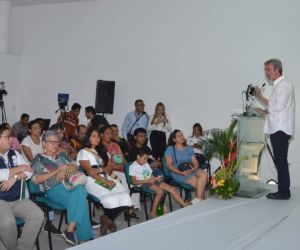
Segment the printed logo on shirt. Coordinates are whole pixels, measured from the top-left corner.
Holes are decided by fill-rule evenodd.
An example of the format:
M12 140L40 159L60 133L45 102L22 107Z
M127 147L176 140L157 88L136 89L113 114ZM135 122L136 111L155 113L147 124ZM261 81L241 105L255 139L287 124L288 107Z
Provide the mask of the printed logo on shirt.
M142 175L144 179L145 180L149 179L151 176L151 174L149 170L150 169L144 168L142 174Z

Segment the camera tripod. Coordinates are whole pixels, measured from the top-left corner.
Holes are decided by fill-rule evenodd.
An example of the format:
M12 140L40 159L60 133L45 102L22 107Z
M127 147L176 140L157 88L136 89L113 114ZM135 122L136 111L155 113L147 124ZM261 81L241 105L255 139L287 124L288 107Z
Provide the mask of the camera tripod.
M1 120L2 122L0 123L6 123L7 121L6 113L5 109L5 105L3 100L4 99L0 98L0 102L1 116Z

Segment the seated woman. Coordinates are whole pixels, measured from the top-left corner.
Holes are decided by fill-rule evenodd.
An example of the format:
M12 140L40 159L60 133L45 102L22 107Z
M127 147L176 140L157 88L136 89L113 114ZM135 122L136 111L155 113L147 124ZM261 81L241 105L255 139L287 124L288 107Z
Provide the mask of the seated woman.
M85 140L85 148L79 151L77 158L77 160L83 168L86 174L88 175L87 180L86 189L88 193L98 198L102 204L104 209L104 214L100 218L100 225L101 223L100 231L101 235L106 235L108 230L114 233L117 229L114 221L121 211L123 211L125 207L132 207L132 202L130 196L122 184L117 180L110 177L114 167L109 162L107 153L100 149L99 145L100 143L100 134L96 128L90 128L87 133Z
M41 128L39 122L40 121L34 120L29 122L28 127L29 135L23 139L22 143L21 144L22 149L22 153L24 157L28 164L31 164L35 156L43 152L43 149L41 137Z
M117 125L115 124L111 124L112 134L112 141L117 143L120 147L122 152L123 152L124 156L128 162L128 158L130 148L129 144L125 138L120 137L119 133L119 129Z
M119 177L123 185L129 194L129 189L124 171L124 165L126 162L126 160L120 147L118 144L112 141L112 130L110 126L103 126L100 131L101 141L101 145L107 153L111 161L114 173ZM139 209L140 207L140 195L138 194L134 194L133 193L132 198L133 205L135 209ZM128 211L130 212L131 218L136 218L137 220L137 217L132 208Z
M203 136L203 132L202 127L199 123L195 123L193 126L193 131L192 136L188 137L187 140L187 145L193 147L195 155L198 161L200 166L201 166L201 164L205 163L206 160L203 149L203 143L204 145L207 139Z
M171 172L172 178L177 182L183 182L188 184L192 186L196 189L196 197L192 200L192 204L196 204L205 198L205 188L208 180L208 176L206 171L199 169L199 164L196 158L192 147L186 146L185 142L185 138L183 134L180 130L174 130L170 135L168 142L168 146L165 155L166 162L167 166ZM180 169L180 165L183 163L189 163L192 168L182 171Z
M76 160L77 155L77 151L66 141L63 139L65 138L64 133L64 127L60 124L53 124L50 128L50 130L55 131L57 134L60 140L59 149L60 152L65 152L68 156L70 158L74 160Z
M67 166L75 169L77 166L69 159L67 157L65 153L59 153L59 146L60 140L57 134L53 131L46 131L44 134L42 139L44 148L44 154L39 154L34 158L32 166L34 171L32 181L37 184L42 184L47 195L47 198L64 207L67 211L67 218L68 224L66 229L62 235L66 242L72 245L75 245L74 233L76 231L78 241L86 241L93 238L93 233L89 218L89 212L87 202L87 193L83 185L79 185L73 189L69 190L62 183L65 178L66 170Z

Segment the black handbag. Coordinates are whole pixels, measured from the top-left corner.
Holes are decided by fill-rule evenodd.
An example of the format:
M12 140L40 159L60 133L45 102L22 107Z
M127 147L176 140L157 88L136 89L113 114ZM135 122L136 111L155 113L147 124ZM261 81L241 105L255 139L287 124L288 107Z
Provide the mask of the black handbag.
M189 170L193 168L193 165L189 162L182 162L184 163L180 163L178 166L178 169L183 172ZM178 162L177 161L176 153L175 148L173 145L173 150L175 161L176 166Z

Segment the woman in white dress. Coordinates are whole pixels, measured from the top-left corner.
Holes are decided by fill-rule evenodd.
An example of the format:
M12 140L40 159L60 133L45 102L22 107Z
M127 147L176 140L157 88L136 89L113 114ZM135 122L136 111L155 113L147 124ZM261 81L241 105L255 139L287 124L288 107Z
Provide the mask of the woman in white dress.
M108 230L114 233L117 229L114 221L116 218L125 207L132 207L132 201L130 196L121 183L116 179L110 176L113 170L113 168L107 154L99 147L100 141L100 134L96 128L92 128L87 132L85 143L85 148L79 151L77 158L78 161L88 176L87 179L86 189L88 193L98 198L104 207L104 214L100 218L100 225L101 223L100 231L101 235L106 235Z
M39 122L36 120L34 120L29 122L28 126L29 134L28 136L24 138L21 144L22 155L23 155L28 164L32 164L33 159L37 154L41 154L43 151L43 149L41 137L41 128Z

